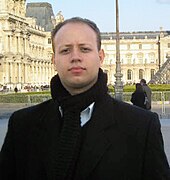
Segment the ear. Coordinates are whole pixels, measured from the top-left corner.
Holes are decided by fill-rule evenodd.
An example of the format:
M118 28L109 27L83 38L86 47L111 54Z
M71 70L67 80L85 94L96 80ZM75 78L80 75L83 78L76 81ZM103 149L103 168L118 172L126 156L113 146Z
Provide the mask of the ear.
M57 71L55 61L55 56L53 52L51 59L51 61L54 66L54 70Z
M52 53L51 62L52 64L56 63L54 61L54 53Z
M99 52L100 64L101 66L104 60L105 54L103 49L100 49Z

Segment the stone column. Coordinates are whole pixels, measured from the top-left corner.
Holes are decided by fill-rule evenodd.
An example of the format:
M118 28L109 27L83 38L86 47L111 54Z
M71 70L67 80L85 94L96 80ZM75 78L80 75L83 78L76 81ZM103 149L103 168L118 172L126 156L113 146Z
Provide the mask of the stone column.
M22 64L20 62L18 65L18 78L19 82L23 83L21 81L22 73L21 68Z
M28 82L27 73L31 73L29 72L27 72L27 68L28 64L26 63L24 63L24 64L23 68L24 66L23 74L23 83L26 84L24 83Z
M10 88L12 88L13 76L13 63L10 62L9 65L9 78Z
M42 68L42 82L46 81L45 80L45 63L43 61Z
M52 71L51 67L52 69L51 64L50 62L48 68L49 68L49 72L48 85L50 82L50 80L52 76Z
M8 63L6 62L4 62L4 78L3 76L4 80L4 84L8 83L9 76L8 71L7 67L8 69Z
M18 36L18 53L21 53L21 38L22 37Z

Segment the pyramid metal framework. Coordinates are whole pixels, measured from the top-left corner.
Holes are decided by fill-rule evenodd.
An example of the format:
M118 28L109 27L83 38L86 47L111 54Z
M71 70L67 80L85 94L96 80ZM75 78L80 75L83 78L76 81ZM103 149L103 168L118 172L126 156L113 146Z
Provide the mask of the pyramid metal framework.
M170 84L170 56L168 56L166 61L155 74L151 80L148 82L151 84Z

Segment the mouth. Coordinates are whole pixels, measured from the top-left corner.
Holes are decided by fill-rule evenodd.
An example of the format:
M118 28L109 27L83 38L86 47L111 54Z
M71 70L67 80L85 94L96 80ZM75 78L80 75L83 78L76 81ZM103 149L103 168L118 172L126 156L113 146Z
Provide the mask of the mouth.
M79 67L72 67L68 70L71 72L75 74L77 74L81 73L85 70L87 69L82 67L77 66Z

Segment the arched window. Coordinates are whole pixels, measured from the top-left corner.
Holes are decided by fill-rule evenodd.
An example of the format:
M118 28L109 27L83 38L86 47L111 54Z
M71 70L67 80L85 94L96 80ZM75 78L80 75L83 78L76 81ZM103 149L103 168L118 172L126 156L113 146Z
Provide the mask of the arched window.
M139 69L139 79L143 79L144 72L143 69Z
M127 80L132 80L132 70L128 69L127 72Z

